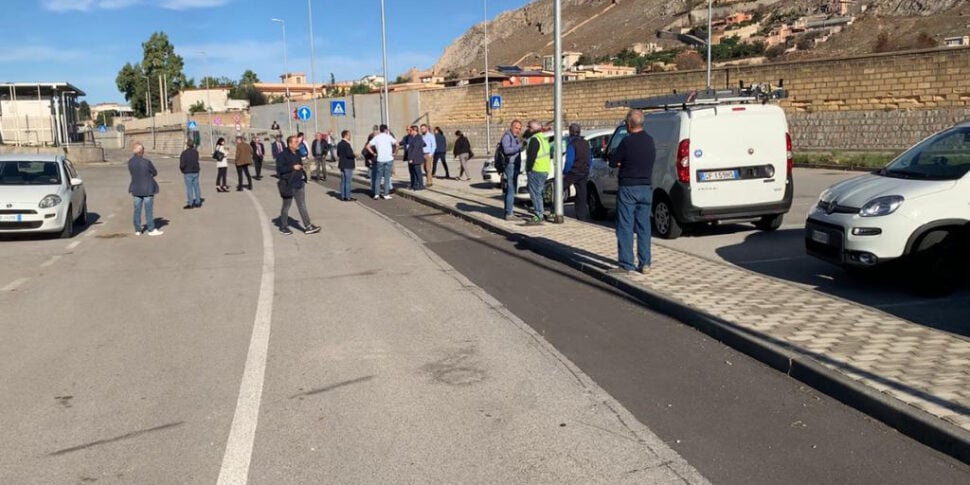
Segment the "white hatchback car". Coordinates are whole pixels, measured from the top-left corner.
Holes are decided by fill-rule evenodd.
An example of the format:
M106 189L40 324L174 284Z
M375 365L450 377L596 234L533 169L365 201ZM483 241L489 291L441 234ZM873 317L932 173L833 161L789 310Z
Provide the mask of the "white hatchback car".
M72 163L61 155L9 154L0 156L0 234L39 233L56 233L65 238L73 237L75 224L86 221L87 211L85 188Z
M920 142L878 171L838 183L823 191L816 206L810 212L806 223L805 242L808 254L848 268L871 268L896 260L907 260L914 264L910 267L922 276L919 280L924 289L949 289L967 274L970 258L970 146L970 120L938 133Z

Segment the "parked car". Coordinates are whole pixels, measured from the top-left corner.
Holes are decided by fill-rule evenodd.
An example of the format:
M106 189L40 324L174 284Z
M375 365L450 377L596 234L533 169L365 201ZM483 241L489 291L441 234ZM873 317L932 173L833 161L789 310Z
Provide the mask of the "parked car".
M835 184L822 192L816 205L809 214L806 222L805 241L808 254L847 268L873 268L900 260L909 262L925 290L945 291L953 288L967 273L970 260L970 136L970 120L933 135L913 146L880 170Z
M654 233L659 237L670 239L679 237L687 224L753 219L756 228L767 231L778 229L791 206L793 196L792 149L785 113L777 105L736 103L732 104L705 104L645 113L644 130L653 137L656 147L656 161L652 177L654 192L652 214ZM588 194L590 211L592 218L603 219L616 207L617 181L616 170L609 167L609 159L627 134L626 126L620 126L614 132L605 151L595 158Z
M44 155L10 154L0 156L0 233L55 233L64 238L73 237L75 224L84 222L87 217L87 208L85 187L72 163L61 155Z
M605 146L613 130L606 129L583 131L583 136L590 145L591 156L595 157ZM525 171L525 150L527 143L524 143L522 155L520 159L520 172L517 183L515 198L517 202L528 202L530 198L527 187L527 175ZM483 167L483 176L487 181L498 180L498 185L504 194L507 189L504 173L500 175L490 163ZM551 207L553 200L555 171L550 171L544 191L544 203L547 207ZM568 139L568 133L564 132L562 138L564 144L561 151L563 157L565 156ZM554 134L551 130L544 133L551 146L554 142ZM563 200L568 200L575 197L575 190L571 187ZM554 166L557 161L553 160Z

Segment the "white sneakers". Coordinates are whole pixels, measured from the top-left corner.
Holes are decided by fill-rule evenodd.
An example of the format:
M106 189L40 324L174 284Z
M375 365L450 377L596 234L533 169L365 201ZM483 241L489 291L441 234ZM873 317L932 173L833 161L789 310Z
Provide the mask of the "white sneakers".
M389 195L384 195L381 197L385 200L389 200L393 198Z
M146 233L150 236L159 236L164 234L164 232L160 230L156 229L154 229Z
M377 200L381 197L378 195L374 195L373 198L375 200Z

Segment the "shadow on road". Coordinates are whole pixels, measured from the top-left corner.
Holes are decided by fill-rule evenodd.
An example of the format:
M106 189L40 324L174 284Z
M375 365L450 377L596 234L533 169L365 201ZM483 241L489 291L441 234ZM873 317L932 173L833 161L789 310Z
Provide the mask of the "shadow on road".
M783 280L811 287L818 291L877 309L915 323L965 336L970 336L970 322L965 318L970 309L970 289L967 285L953 294L943 297L925 297L915 292L911 275L900 267L890 267L863 274L849 273L841 268L805 255L804 247L804 229L788 229L771 232L755 232L746 237L742 243L717 248L716 253L727 262L751 271Z

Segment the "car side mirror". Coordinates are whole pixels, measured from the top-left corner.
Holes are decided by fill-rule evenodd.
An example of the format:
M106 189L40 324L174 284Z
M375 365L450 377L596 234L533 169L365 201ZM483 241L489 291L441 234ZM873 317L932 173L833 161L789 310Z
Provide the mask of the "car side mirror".
M77 187L83 184L83 183L82 179L78 178L70 178L70 183L72 187Z

